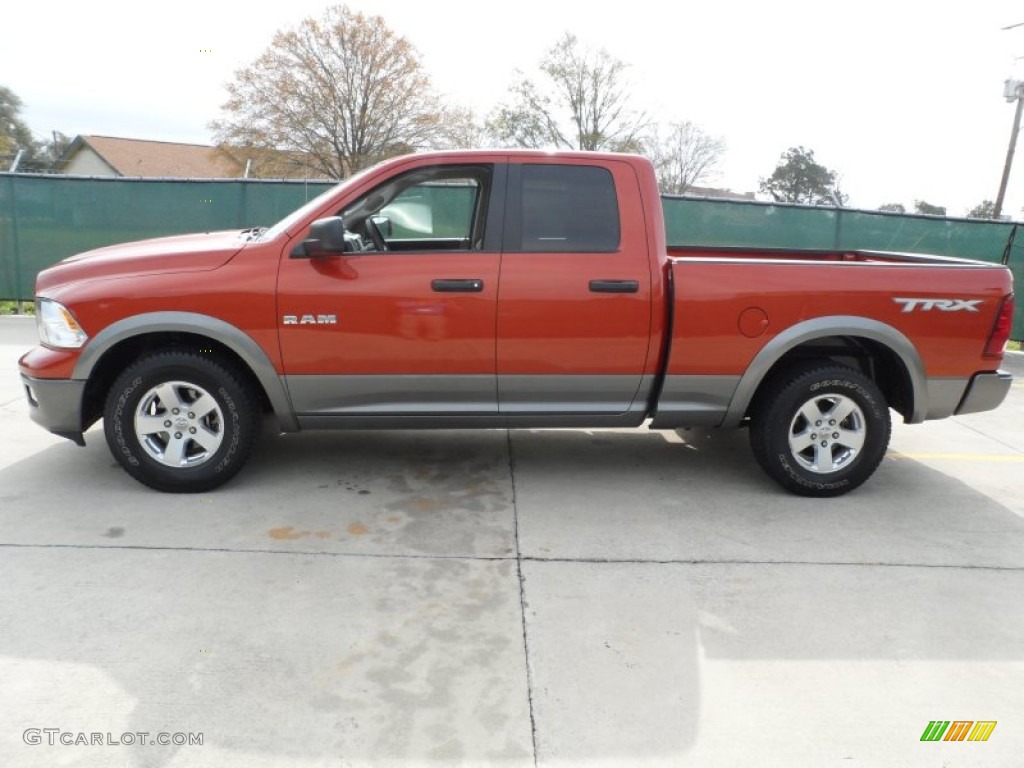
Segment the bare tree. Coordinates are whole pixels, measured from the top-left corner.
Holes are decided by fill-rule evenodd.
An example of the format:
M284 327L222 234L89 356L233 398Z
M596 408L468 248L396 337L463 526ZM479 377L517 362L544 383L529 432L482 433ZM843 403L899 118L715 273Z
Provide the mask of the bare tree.
M429 146L436 140L445 115L424 71L417 51L407 40L390 30L379 16L367 16L339 5L327 8L321 19L307 18L295 28L279 31L266 51L250 65L237 71L233 82L227 85L229 99L222 107L227 116L210 124L218 143L238 156L264 158L301 155L305 164L317 173L340 179L389 156Z
M650 153L652 161L655 165L660 189L664 194L683 194L692 187L713 177L725 151L725 143L721 138L712 136L690 121L669 123L669 133L663 138L656 133L652 139Z
M440 122L435 133L429 138L428 145L430 149L471 149L483 147L487 142L484 128L477 120L475 115L471 109L458 106L445 106L441 108Z
M650 125L646 115L630 108L629 85L625 77L627 65L602 49L596 51L584 48L573 34L566 33L539 64L540 84L519 73L521 79L510 88L511 103L500 105L487 120L487 129L500 144L529 148L550 147L569 149L619 151L640 151L643 146L643 135Z

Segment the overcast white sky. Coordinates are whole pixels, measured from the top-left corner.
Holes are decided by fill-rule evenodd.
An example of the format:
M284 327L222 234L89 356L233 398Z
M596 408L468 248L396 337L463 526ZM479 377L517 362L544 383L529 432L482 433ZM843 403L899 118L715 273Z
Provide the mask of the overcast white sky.
M350 0L349 7L380 15L418 48L438 90L483 115L502 99L517 67L529 70L566 29L630 64L635 105L664 120L689 119L727 140L728 149L717 185L754 192L759 178L770 174L784 149L799 144L814 150L819 161L839 172L852 205L871 209L883 203L925 199L958 215L997 192L1013 116L1013 106L1001 98L1004 78L1024 75L1024 26L1004 32L999 28L1024 21L1024 4L1017 0L860 0L852 4L815 0L722 0L699 2L520 0L506 4L475 0ZM320 13L330 2L313 0L261 3L230 0L177 0L173 3L52 0L46 3L7 3L0 17L4 31L0 45L0 83L13 89L26 104L23 115L34 132L43 137L51 131L210 143L208 125L225 99L223 84L267 47L275 31ZM1024 144L1010 182L1005 212L1024 219Z

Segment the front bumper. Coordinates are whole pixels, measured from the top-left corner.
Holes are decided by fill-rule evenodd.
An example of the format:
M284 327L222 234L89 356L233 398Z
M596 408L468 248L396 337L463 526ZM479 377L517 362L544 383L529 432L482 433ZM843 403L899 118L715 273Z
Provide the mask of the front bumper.
M955 412L958 415L980 412L994 409L1001 404L1009 392L1013 378L1011 374L1005 371L1000 370L995 372L976 373L971 380Z
M86 382L81 380L61 379L41 379L30 377L22 373L21 377L30 408L30 418L52 433L71 440L81 446L85 445L83 434L82 413L83 396Z

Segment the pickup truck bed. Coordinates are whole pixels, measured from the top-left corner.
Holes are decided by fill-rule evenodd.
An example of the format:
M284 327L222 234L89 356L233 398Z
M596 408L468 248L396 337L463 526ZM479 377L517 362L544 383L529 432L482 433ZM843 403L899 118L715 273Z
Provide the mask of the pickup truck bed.
M664 385L654 426L737 426L743 419L758 384L786 357L779 350L798 349L800 355L853 361L867 356L878 360L874 375L891 405L910 423L996 407L990 387L982 386L960 407L975 373L996 368L977 341L992 332L992 317L976 309L978 304L997 305L1003 298L1006 285L992 277L1001 271L989 264L947 257L866 251L785 251L766 249L672 247L673 325ZM943 298L968 294L969 301ZM929 293L921 294L922 281L927 281ZM669 414L679 414L678 423Z

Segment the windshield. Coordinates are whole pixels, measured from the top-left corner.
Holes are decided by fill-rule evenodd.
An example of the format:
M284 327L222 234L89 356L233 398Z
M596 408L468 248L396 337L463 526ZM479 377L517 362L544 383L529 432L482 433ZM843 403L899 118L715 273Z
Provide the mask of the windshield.
M381 162L362 171L325 191L300 207L268 229L262 232L259 239L265 242L275 238L283 232L289 231L301 221L323 205L330 197L334 196L340 187L356 183L377 170Z
M264 230L259 238L262 241L269 241L292 227L315 210L323 205L327 198L334 195L340 184L328 189L300 207L268 229Z

